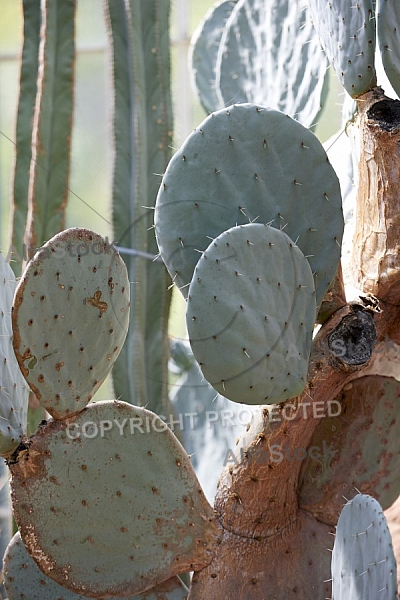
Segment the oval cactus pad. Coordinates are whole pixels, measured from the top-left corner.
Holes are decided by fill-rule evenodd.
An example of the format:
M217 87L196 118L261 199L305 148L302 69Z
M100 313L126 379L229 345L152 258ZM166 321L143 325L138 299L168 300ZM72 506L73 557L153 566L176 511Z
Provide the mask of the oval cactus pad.
M358 3L354 3L347 0L337 0L333 2L327 2L323 0L308 0L314 25L326 54L334 69L341 83L350 96L355 97L359 96L376 86L375 56L376 34L375 0L364 0Z
M212 114L191 134L169 163L158 194L155 213L156 235L162 257L172 277L185 296L201 251L205 250L212 239L231 227L255 221L281 229L297 244L310 263L315 279L317 306L321 302L329 283L334 277L340 256L340 247L343 231L343 218L339 181L319 140L306 128L281 112L252 104L232 106Z
M120 351L128 331L130 290L126 267L116 250L99 235L86 229L74 228L63 231L55 236L40 249L28 264L15 293L12 318L14 334L14 350L22 372L41 404L54 418L62 419L83 409L106 378Z
M4 558L4 583L8 596L12 600L22 600L29 597L29 600L84 600L84 596L76 594L64 588L49 578L41 571L28 552L21 539L18 531L13 537L8 545Z
M397 583L396 562L393 550L392 541L384 513L378 501L369 495L358 494L343 507L338 521L332 557L331 569L332 577L332 597L336 600L348 600L352 599L373 600L380 598L387 600L397 600Z
M138 594L180 573L203 568L211 561L219 538L216 518L201 489L187 454L165 422L152 412L119 401L105 401L91 404L72 419L50 422L40 428L30 440L30 449L11 465L13 508L23 541L36 562L47 575L73 591L90 597Z
M233 401L249 404L271 404L281 402L301 393L305 386L316 309L314 284L310 265L299 249L284 232L266 225L250 224L229 229L214 240L203 254L197 264L189 291L187 314L187 325L192 349L205 377L220 394Z
M29 600L85 600L86 596L75 593L67 589L45 575L39 568L27 550L21 539L20 533L18 531L8 544L4 558L4 583L9 600L26 600L29 589ZM187 589L178 577L174 577L150 590L143 595L126 597L127 600L187 600ZM108 600L116 600L117 597L108 596Z

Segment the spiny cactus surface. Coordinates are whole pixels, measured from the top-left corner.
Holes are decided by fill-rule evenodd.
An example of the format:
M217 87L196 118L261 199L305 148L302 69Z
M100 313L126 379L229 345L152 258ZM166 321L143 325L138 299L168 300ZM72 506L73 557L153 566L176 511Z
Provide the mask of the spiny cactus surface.
M186 297L196 263L211 241L230 227L255 221L282 229L299 247L309 261L315 280L317 306L320 302L337 268L343 231L343 219L339 182L322 146L313 134L291 118L278 111L252 104L232 106L212 114L191 134L169 163L158 195L155 213L156 235L162 257L176 284Z
M379 0L379 10L377 16L377 20L378 40L384 68L387 76L393 88L400 98L400 4L394 0Z
M7 456L17 447L26 431L27 421L27 413L29 389L21 373L13 350L12 337L11 311L14 293L17 284L12 270L0 252L0 456Z
M27 550L21 539L18 531L13 537L8 545L4 559L4 577L8 600L22 600L28 598L32 600L84 600L84 596L76 594L64 588L45 575L39 568Z
M356 3L348 0L333 0L329 2L325 0L309 0L313 22L319 35L321 43L329 60L334 68L339 79L345 89L352 97L356 97L366 92L376 86L375 58L376 30L375 1L371 0L364 0Z
M324 459L314 460L308 456L303 462L300 476L298 498L300 507L310 512L323 521L334 525L343 504L343 495L349 497L355 488L374 495L385 510L396 500L400 492L400 442L398 431L400 416L400 382L393 378L374 375L369 375L357 379L346 385L330 406L324 418L321 418L309 444L320 448L325 443L330 450ZM383 344L376 347L376 352L383 352Z
M380 505L373 497L361 494L357 494L354 498L347 503L343 508L338 521L331 565L333 600L376 600L380 599L389 600L394 600L398 599L397 592L396 561L394 556L391 537L384 514Z
M281 0L277 3L263 0L239 0L231 13L223 30L218 49L216 65L216 86L219 103L215 108L221 108L232 103L251 102L276 108L288 114L308 128L313 124L321 108L321 97L325 91L327 79L327 61L323 54L311 20L308 6L298 0Z
M76 593L95 598L99 596L139 594L177 574L202 568L211 561L219 536L214 513L204 496L187 455L164 421L150 411L118 401L104 401L91 404L69 421L52 421L41 427L30 440L28 450L11 465L13 510L25 545L42 570L51 578Z
M12 318L14 333L14 348L22 373L44 408L55 418L65 418L83 409L109 373L122 347L128 329L130 288L125 265L116 250L99 235L86 229L73 228L56 235L40 249L29 263L18 285L15 296Z
M191 72L194 87L206 112L210 113L221 108L216 86L216 81L217 77L216 66L219 46L226 22L238 0L223 0L212 7L206 14L203 20L194 33L191 40L189 61L191 65Z
M88 597L73 592L60 585L48 577L40 570L23 543L19 532L17 532L10 541L4 559L4 575L6 592L9 600L55 600L83 600ZM139 596L124 597L128 600L187 600L187 589L178 577L174 577ZM117 600L116 596L108 596L108 600ZM96 599L103 600L103 598Z
M253 223L229 229L214 240L202 255L195 269L188 295L187 324L191 346L205 377L219 393L233 401L250 404L270 404L284 401L301 393L305 386L313 329L316 316L315 289L310 265L300 250L284 232L270 226Z

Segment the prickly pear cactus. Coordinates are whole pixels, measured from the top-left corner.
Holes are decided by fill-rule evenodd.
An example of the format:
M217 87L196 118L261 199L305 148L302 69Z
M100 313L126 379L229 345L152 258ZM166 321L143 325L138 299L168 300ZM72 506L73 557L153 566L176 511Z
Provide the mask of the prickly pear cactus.
M321 108L321 100L327 80L327 63L320 46L318 38L315 36L308 6L298 0L281 0L274 2L263 0L240 0L233 9L224 27L218 47L216 65L216 87L219 103L215 109L234 103L251 102L276 108L291 116L308 128L313 124Z
M21 373L13 351L12 336L11 312L13 297L17 283L12 270L0 252L0 456L8 456L17 447L26 431L27 421L27 413L29 389Z
M76 593L91 597L138 594L180 573L201 569L212 560L219 537L219 531L214 513L204 496L187 455L164 421L150 411L118 401L106 401L91 404L76 416L63 421L52 421L41 427L29 441L27 450L11 463L13 508L22 538L30 553L46 575Z
M189 52L189 64L191 64L192 83L206 112L210 113L221 107L217 91L216 82L217 77L216 66L219 45L227 20L232 12L237 0L223 0L215 5L209 10L200 24L192 36Z
M188 296L187 325L192 349L205 377L220 394L236 402L251 404L271 404L281 402L301 393L305 387L312 334L316 316L315 289L310 265L300 250L284 232L270 226L253 223L229 229L214 240L202 255L195 269Z
M201 254L218 235L231 227L255 221L284 230L308 259L315 278L316 300L318 306L337 268L343 231L343 219L339 182L318 139L300 124L281 112L253 104L233 105L212 114L191 134L169 163L158 194L155 213L155 228L161 255L176 284L186 297L193 272Z
M18 531L11 540L7 548L4 558L4 579L8 600L21 600L28 597L32 600L68 600L84 600L84 596L78 595L64 588L50 579L40 570L31 556L26 549Z
M379 7L377 15L377 26L379 45L382 58L382 62L387 76L393 88L400 98L400 4L393 0L379 0Z
M375 496L385 510L398 498L400 485L400 441L397 428L400 417L400 382L393 378L376 375L370 375L358 378L347 385L330 405L327 414L320 421L310 441L310 446L322 447L324 443L331 449L325 460L314 460L309 456L303 461L300 475L298 497L299 506L325 522L334 525L343 504L343 496L350 497L355 488Z
M398 599L397 590L396 561L394 556L391 537L384 514L380 505L373 497L362 494L358 494L343 507L337 526L331 566L333 600L376 600L380 598L387 600L394 600Z
M29 600L84 600L88 596L83 596L66 589L45 575L39 568L27 550L18 531L9 543L4 560L4 579L8 600L21 600L26 599L29 590ZM131 596L126 598L138 600L185 600L187 596L187 589L177 576L139 596ZM116 596L107 598L116 600Z
M56 235L41 248L27 266L16 290L12 317L14 334L14 350L23 375L45 409L55 418L61 419L74 414L84 408L106 377L121 350L128 329L130 288L125 265L116 250L99 235L87 229L73 228Z
M313 21L327 56L344 88L352 97L356 97L368 91L376 86L375 58L376 32L375 1L371 0L355 3L345 0L332 0L328 3L324 0L309 0Z

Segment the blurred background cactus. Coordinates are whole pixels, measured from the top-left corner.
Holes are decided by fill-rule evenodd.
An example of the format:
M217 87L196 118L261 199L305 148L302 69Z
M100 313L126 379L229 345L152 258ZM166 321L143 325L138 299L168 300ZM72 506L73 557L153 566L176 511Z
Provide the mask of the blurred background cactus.
M234 600L347 597L357 593L339 557L339 536L332 567L347 583L339 590L330 584L329 533L334 533L345 492L351 501L357 490L372 495L386 510L400 494L398 462L399 333L399 109L399 10L387 0L351 6L341 0L322 2L247 0L191 3L165 0L109 0L5 1L0 74L6 81L0 114L2 168L0 242L4 286L13 288L22 276L14 304L13 331L17 360L32 391L27 412L27 388L11 356L11 294L0 292L2 316L1 451L12 473L13 503L19 529L6 551L6 598L22 598L29 589L32 598L129 597L169 600L227 598ZM99 329L73 304L74 270L67 259L56 271L46 259L53 237L68 226L99 232L107 249L112 239L126 263L130 288L129 331L126 318ZM46 367L41 335L63 338L40 303L48 289L52 304L60 304L66 332L92 338L92 362L80 357L76 371L94 374L89 382L67 375L75 370L72 344L67 344L53 374ZM125 287L111 264L87 262L78 252L79 267L93 270L90 279L80 274L76 294L101 317L108 304L121 308L113 287ZM8 490L3 484L2 531L2 552L12 536ZM397 595L385 572L377 580L380 597L390 599ZM200 101L185 113L190 77ZM88 418L100 436L70 436L70 431L83 431ZM125 344L109 342L117 323L127 335ZM113 508L107 518L100 501L105 486ZM72 228L55 243L77 244ZM355 532L368 531L374 517L367 515ZM195 571L188 590L178 574ZM111 428L121 415L131 432ZM14 32L21 25L21 47L11 46ZM21 52L20 73L14 68L13 52ZM392 507L388 525L395 531L397 514ZM96 392L119 351L111 375ZM156 429L139 431L143 422L154 422ZM26 272L26 262L44 245ZM116 561L109 570L109 545ZM332 416L329 402L340 408Z

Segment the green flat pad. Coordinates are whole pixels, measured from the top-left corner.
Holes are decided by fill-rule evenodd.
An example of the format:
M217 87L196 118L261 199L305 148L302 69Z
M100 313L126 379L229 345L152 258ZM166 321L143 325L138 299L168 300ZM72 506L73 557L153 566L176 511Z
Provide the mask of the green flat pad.
M29 263L19 283L15 296L12 318L14 333L14 350L23 375L45 409L55 418L63 419L83 409L108 375L122 347L128 330L130 287L125 265L116 250L99 235L89 230L74 228L62 232L55 236L40 249Z
M380 505L373 497L362 494L358 494L344 506L340 515L337 527L331 567L332 577L332 596L334 600L394 600L398 599L397 590L396 561L394 556L391 537L384 514Z
M250 224L232 228L222 234L211 243L198 262L189 291L187 315L187 325L192 349L206 379L222 395L234 401L249 404L271 404L281 402L301 393L305 386L316 311L314 282L309 264L300 251L284 232L262 224Z
M255 221L281 229L297 244L310 263L315 279L317 306L322 300L326 290L337 269L343 230L343 218L339 182L322 146L313 134L291 118L278 111L250 104L232 106L211 115L194 131L169 163L158 194L155 213L156 235L162 257L176 284L186 297L196 263L212 239L231 227Z
M209 113L222 107L221 103L217 93L216 84L217 73L216 72L216 65L219 46L226 22L238 0L224 0L215 4L206 14L203 20L193 34L190 45L189 54L189 64L191 64L191 70L193 85L206 112Z
M328 85L328 64L314 30L309 8L302 0L281 0L274 2L267 0L239 0L229 16L217 48L216 73L216 87L219 100L218 108L235 103L250 102L276 108L296 119L306 127L310 127L316 122Z
M329 2L325 0L308 0L314 24L325 52L345 90L353 97L359 96L376 86L375 56L376 34L375 0L363 0L363 2L352 2L348 0L336 0Z
M4 584L9 600L84 600L86 597L66 589L45 575L39 568L28 552L21 539L20 533L18 531L11 540L7 548L4 559ZM125 597L129 600L186 600L188 591L186 587L178 577L174 577L150 590L142 595ZM113 596L108 600L117 600L117 597Z
M105 401L90 405L73 418L66 421L52 421L40 428L30 440L29 451L22 455L15 464L11 464L13 510L24 542L34 559L48 576L75 592L90 597L138 594L182 572L201 569L211 561L218 539L218 530L213 510L204 497L187 454L164 422L150 411L118 401Z

